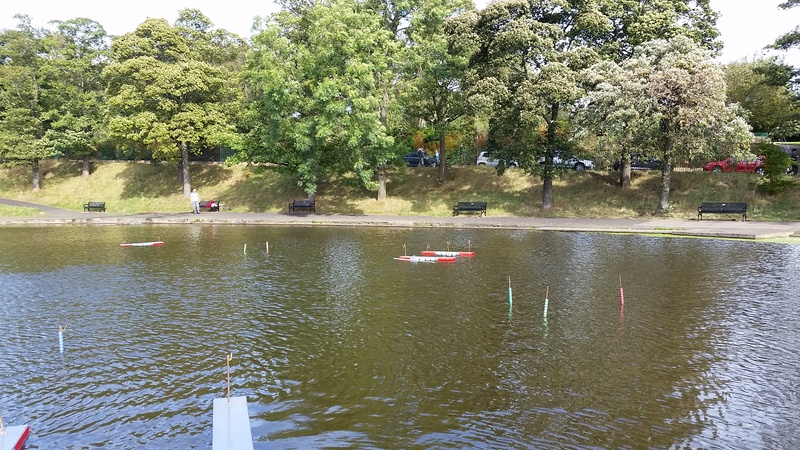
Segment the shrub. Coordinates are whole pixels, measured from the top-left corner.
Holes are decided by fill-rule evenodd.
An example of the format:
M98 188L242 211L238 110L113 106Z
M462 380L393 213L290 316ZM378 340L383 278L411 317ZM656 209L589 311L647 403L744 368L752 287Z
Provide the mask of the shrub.
M757 153L764 156L763 168L764 172L764 178L758 187L761 191L769 195L774 195L784 191L794 186L794 182L786 178L786 174L792 163L791 157L777 146L772 144L762 143L757 146Z

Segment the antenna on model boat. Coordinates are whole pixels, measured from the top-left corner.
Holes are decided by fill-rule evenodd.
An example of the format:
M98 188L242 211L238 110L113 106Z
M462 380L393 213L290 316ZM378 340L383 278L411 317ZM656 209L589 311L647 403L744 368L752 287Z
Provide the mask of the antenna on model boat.
M227 383L227 401L229 405L231 403L230 390L230 363L232 359L233 354L232 352L226 356L226 361Z
M212 450L251 450L253 446L246 396L231 397L230 365L232 360L233 353L226 354L227 398L214 398L213 403Z

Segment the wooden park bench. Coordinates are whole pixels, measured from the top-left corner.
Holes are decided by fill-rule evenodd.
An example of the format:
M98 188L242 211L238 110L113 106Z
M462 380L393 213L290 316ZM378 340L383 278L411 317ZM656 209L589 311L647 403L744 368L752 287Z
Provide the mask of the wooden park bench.
M219 212L220 210L220 202L216 200L202 200L198 203L200 207L205 209L210 212Z
M459 213L464 212L478 212L482 216L486 216L487 202L458 202L453 208L453 216L459 215Z
M708 214L712 213L719 214L741 214L744 222L746 221L747 203L722 203L702 202L698 209L698 220L702 220L703 214Z
M99 212L104 212L106 211L105 202L101 202L89 201L89 202L83 205L83 208L84 212L90 212L94 210L98 211Z
M295 200L289 204L288 209L290 213L299 210L306 210L310 212L315 212L315 200Z

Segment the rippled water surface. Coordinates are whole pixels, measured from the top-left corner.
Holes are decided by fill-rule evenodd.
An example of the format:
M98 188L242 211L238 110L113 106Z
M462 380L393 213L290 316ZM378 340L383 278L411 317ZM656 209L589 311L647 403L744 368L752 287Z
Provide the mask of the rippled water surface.
M640 236L495 230L218 226L196 225L173 226L0 228L0 411L6 425L30 424L29 449L210 449L213 399L226 396L225 355L232 351L232 395L247 396L255 448L755 448L778 449L800 448L800 262L800 247L767 243ZM392 259L404 252L447 248L474 251L477 256L448 264L409 263ZM118 243L165 240L165 247L120 248ZM58 326L65 326L63 355L59 350ZM620 280L624 288L624 309L620 303ZM509 303L509 278L514 298Z

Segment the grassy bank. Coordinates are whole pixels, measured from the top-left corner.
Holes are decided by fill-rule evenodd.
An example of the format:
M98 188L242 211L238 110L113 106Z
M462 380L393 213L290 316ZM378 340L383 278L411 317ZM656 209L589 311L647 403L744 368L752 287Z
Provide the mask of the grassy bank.
M602 171L572 172L554 182L554 207L548 212L541 211L541 181L518 170L509 170L502 177L487 167L468 166L449 169L447 182L438 183L436 168L400 168L392 170L388 183L389 199L384 202L375 201L375 193L364 190L355 179L337 178L321 183L317 197L318 211L326 213L449 216L455 202L475 200L488 201L490 215L503 216L632 218L654 216L660 188L660 172L633 173L633 188L622 190L616 184L618 173ZM175 164L119 163L94 163L89 178L81 178L81 165L76 162L47 161L42 164L41 190L35 194L30 188L30 168L19 167L0 169L0 197L43 204L73 210L81 210L84 203L91 200L107 202L108 212L183 212L189 209L188 199L183 198ZM757 191L757 176L742 173L716 174L701 172L674 172L672 178L670 217L696 218L696 207L703 201L727 201L748 202L752 219L800 221L800 189L796 188L777 196L767 196ZM226 212L282 212L291 200L306 197L292 178L265 167L227 166L216 164L192 165L192 185L199 190L202 199L220 199ZM25 208L0 207L3 216L33 214Z

